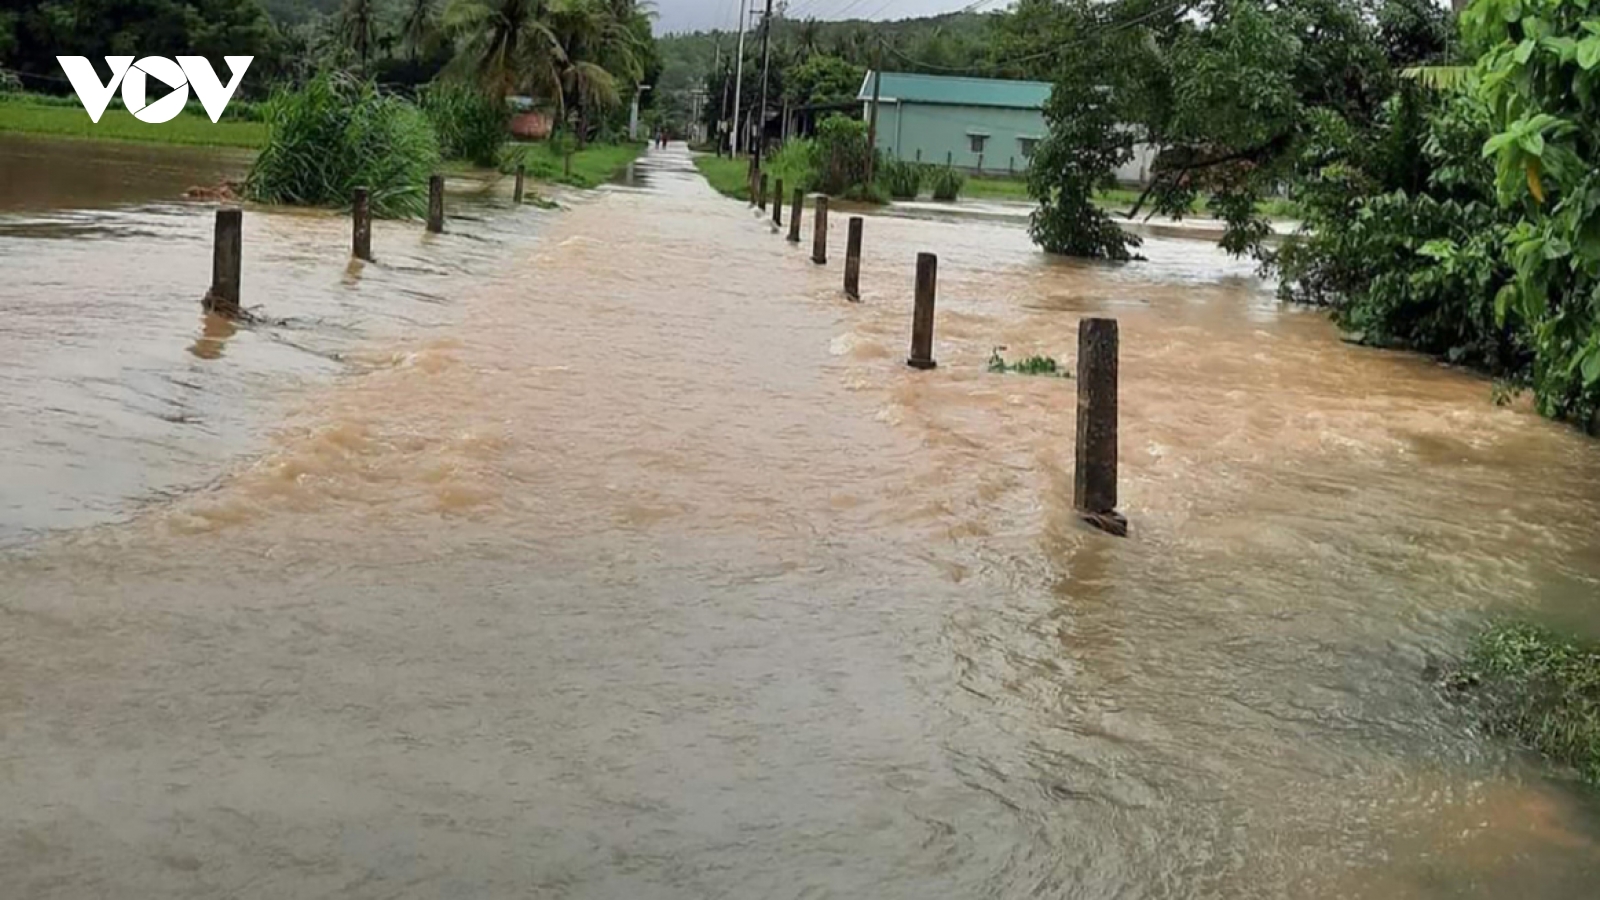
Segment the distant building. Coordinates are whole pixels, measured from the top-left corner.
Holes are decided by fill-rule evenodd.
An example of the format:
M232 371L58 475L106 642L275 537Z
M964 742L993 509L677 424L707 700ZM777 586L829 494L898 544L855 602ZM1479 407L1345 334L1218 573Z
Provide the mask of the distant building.
M876 147L898 160L950 165L984 175L1025 172L1036 147L1048 131L1042 112L1053 85L1043 82L882 72L880 84ZM1151 154L1144 145L1137 145L1134 159L1115 174L1123 182L1144 182ZM858 93L864 117L870 120L874 73L868 72Z

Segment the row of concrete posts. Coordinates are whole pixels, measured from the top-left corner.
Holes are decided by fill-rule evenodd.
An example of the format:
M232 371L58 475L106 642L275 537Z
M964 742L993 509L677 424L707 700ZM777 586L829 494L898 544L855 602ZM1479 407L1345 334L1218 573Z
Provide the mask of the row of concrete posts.
M1079 322L1077 367L1076 452L1074 478L1074 507L1085 521L1114 535L1126 535L1126 518L1117 511L1119 334L1116 319L1087 317ZM915 370L936 369L933 353L938 260L934 253L920 252L916 256L910 350L906 364ZM864 225L863 216L851 216L848 221L847 243L843 280L847 299L859 303L861 259ZM829 197L818 193L813 199L812 263L826 265ZM792 194L787 241L799 244L805 194L797 187ZM764 212L768 205L768 174L751 172L750 202ZM776 229L782 226L783 181L777 178L772 199L771 220Z

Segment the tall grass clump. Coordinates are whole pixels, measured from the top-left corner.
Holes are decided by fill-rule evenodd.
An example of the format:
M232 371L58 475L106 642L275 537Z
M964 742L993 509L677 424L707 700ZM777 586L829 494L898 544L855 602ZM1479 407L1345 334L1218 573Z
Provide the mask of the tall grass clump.
M878 179L891 198L905 200L915 199L920 192L923 176L923 167L919 164L892 159L883 159L878 168Z
M446 158L466 160L478 166L491 168L499 164L502 145L508 137L511 114L506 104L472 85L457 83L434 83L421 92L420 105L438 136L441 154Z
M1600 787L1600 646L1582 643L1528 623L1501 623L1488 628L1474 641L1465 664L1446 681L1458 690L1474 693L1482 704L1486 724L1492 733L1508 736L1563 765L1571 766L1591 786Z
M965 177L962 173L951 167L943 167L935 171L930 178L930 187L934 201L952 201L957 199L965 183Z
M267 140L246 178L245 192L248 199L265 203L319 206L345 206L357 186L369 188L372 214L384 218L421 216L426 209L426 183L440 161L438 138L426 116L408 100L380 92L372 82L358 80L342 74L321 74L299 89L279 89L266 104Z

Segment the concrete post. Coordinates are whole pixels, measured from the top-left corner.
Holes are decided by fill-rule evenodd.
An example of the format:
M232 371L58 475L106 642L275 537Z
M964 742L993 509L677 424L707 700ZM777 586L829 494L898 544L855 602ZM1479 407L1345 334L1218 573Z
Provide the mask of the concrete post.
M429 199L427 223L427 230L432 233L442 233L444 225L444 179L442 175L437 174L430 176L429 185Z
M787 240L792 243L799 243L804 199L804 194L801 188L796 187L793 191L789 229Z
M354 188L352 206L352 252L355 257L367 261L372 261L371 240L371 221L368 189L363 187Z
M784 192L784 183L782 178L776 179L772 195L772 221L775 227L782 227L782 212Z
M1118 322L1111 318L1084 318L1079 323L1077 372L1076 453L1074 480L1074 507L1092 524L1114 534L1126 535L1126 520L1117 510L1118 426Z
M758 183L757 204L760 211L765 212L767 208L768 176L768 172L762 171L759 175Z
M525 175L525 164L519 163L516 168L515 172L514 191L514 203L520 204L524 201Z
M937 258L934 253L918 253L917 261L911 347L907 363L911 367L923 370L934 369L936 365L932 352L935 303L937 288Z
M828 196L822 194L816 194L814 201L813 232L813 242L812 261L817 264L826 264Z
M242 209L234 207L217 210L215 218L212 283L204 304L207 310L226 315L236 314L240 307L240 290L242 259Z
M844 267L844 291L850 300L860 301L859 279L864 219L859 216L851 216L848 221L847 248Z

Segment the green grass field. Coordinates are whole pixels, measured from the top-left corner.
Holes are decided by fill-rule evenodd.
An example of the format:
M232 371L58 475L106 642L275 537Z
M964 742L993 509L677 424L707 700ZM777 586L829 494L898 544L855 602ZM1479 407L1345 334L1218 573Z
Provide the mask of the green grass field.
M750 197L747 180L750 160L746 157L730 158L704 154L695 157L694 162L697 168L715 190L731 198L748 201ZM785 169L780 158L769 161L765 170L768 174L770 189L775 190L775 180L782 179L785 183L785 193L792 192L793 187L804 183L806 173Z
M99 123L93 123L81 105L35 102L25 98L0 100L0 132L17 132L87 139L256 148L265 143L266 127L265 123L230 120L214 123L203 115L186 111L167 123L153 124L141 122L125 109L114 105L106 110Z
M566 173L563 157L550 142L509 144L505 149L506 162L502 169L512 170L519 159L525 164L528 177L546 182L566 184L582 188L591 188L609 181L639 156L646 146L644 142L626 142L618 144L592 144L573 154L570 177Z

